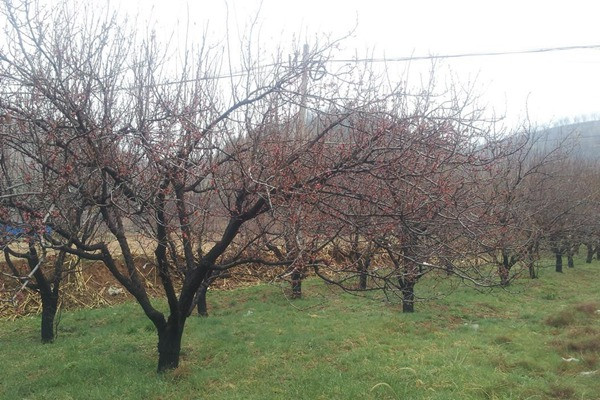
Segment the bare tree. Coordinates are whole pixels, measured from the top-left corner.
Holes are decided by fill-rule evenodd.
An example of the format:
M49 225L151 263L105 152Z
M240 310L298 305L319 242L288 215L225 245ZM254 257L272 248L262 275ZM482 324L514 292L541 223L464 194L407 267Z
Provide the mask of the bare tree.
M497 267L501 285L507 286L511 279L511 274L517 266L526 266L531 278L536 278L535 264L544 228L541 224L540 214L551 205L551 198L542 189L554 183L556 170L565 157L566 151L560 143L547 144L542 130L538 130L526 125L522 130L516 132L504 139L502 145L507 156L502 158L485 170L477 194L485 205L480 216L482 223L482 247L486 251L488 260Z
M67 258L67 248L72 247L71 238L78 237L84 244L97 230L98 214L84 204L79 208L71 208L76 196L69 188L64 178L54 170L46 168L36 162L36 156L47 157L55 157L57 167L62 162L60 155L49 153L42 149L47 139L44 134L23 121L14 121L10 118L4 118L0 128L2 139L0 151L0 167L2 174L0 181L0 188L2 195L0 199L0 242L8 272L2 271L6 278L12 278L16 284L1 299L15 304L24 289L32 289L39 293L42 306L41 338L44 343L53 342L55 335L54 319L59 305L59 291L61 283L66 274L73 272L73 265ZM59 168L67 168L65 163Z
M106 235L85 241L80 231L73 235L51 219L47 223L68 243L54 241L54 249L104 263L117 280L133 295L158 331L159 372L178 366L183 330L198 290L213 271L223 271L248 262L269 265L269 261L245 257L245 250L266 233L245 228L249 221L268 217L268 212L293 200L317 196L328 181L370 166L374 145L382 134L369 133L369 139L345 137L343 129L337 129L350 115L365 115L372 104L388 99L373 89L382 87L375 81L354 81L355 71L346 65L335 71L325 71L322 66L336 43L310 47L305 57L260 66L251 53L245 53L246 72L223 81L214 78L221 69L221 57L208 43L180 52L183 62L170 65L166 47L154 36L137 40L117 17L104 9L99 22L95 10L71 8L64 4L51 10L34 3L5 1L2 6L9 41L0 54L0 74L5 92L0 107L17 122L12 142L18 144L24 135L40 136L42 145L26 154L37 168L53 172L42 183L61 177L65 191L75 193L72 204L56 203L57 210L90 208L99 212ZM156 264L168 305L166 315L153 305L135 261L133 246L138 241L155 248L150 256ZM313 136L291 136L286 130L295 129L300 106L314 111L317 127ZM309 78L313 83L308 94L301 89ZM108 246L108 239L118 243L118 253ZM42 189L37 198L47 195ZM15 144L14 151L24 151Z
M476 227L482 206L475 194L482 184L483 174L491 165L506 157L506 153L489 129L490 125L479 119L481 115L467 103L441 101L432 95L413 103L400 102L385 110L379 110L378 119L351 121L356 132L384 132L382 138L376 145L376 155L373 166L362 176L346 177L338 182L330 182L328 202L321 200L321 208L350 227L341 237L355 235L356 240L365 244L354 247L352 251L361 252L350 257L354 266L337 269L339 278L335 279L319 273L323 278L348 290L357 290L348 285L351 276L359 276L359 282L371 278L371 290L381 289L387 295L392 294L400 296L404 312L412 312L416 301L415 286L419 279L428 274L438 277L457 276L474 284L487 285L494 284L477 265L481 255L482 230ZM377 266L368 273L360 260L371 260L373 251L379 253Z

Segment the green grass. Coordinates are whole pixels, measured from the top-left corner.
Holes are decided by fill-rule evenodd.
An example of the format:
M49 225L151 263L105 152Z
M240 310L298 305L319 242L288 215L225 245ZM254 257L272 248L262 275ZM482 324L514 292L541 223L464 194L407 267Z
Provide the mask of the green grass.
M305 299L289 303L277 286L261 286L226 292L210 292L211 317L205 319L194 317L188 320L184 337L182 361L179 369L161 376L156 374L156 335L153 327L135 303L107 308L63 313L57 342L49 345L39 344L38 317L25 318L12 322L1 321L0 330L0 399L455 399L600 399L600 373L586 375L582 373L600 369L600 278L600 263L580 264L561 275L544 268L539 280L518 280L506 291L481 292L461 288L441 300L417 304L417 312L411 315L401 314L399 306L340 294L316 281L307 281L304 286ZM416 287L423 292L438 290L431 288L424 282ZM580 361L566 362L561 358L573 357Z

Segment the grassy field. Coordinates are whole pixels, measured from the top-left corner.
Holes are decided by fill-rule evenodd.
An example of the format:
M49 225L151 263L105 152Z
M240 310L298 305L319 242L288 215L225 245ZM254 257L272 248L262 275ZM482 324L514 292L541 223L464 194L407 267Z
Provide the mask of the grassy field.
M134 303L105 308L62 313L57 342L43 346L38 339L39 317L28 317L12 322L0 321L0 399L387 399L600 399L600 263L585 265L580 261L576 267L558 275L549 268L543 269L539 280L518 280L507 290L480 292L470 289L460 289L439 300L417 304L417 313L410 315L399 313L399 306L340 294L316 281L305 283L305 299L288 302L279 287L267 285L208 294L212 313L208 319L192 317L186 325L181 368L161 376L156 374L156 336L153 327Z

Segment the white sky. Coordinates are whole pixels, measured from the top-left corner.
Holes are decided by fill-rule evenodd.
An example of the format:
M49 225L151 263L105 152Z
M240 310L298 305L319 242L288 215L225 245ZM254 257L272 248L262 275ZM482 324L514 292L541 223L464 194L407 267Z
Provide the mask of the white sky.
M288 44L293 37L308 38L331 33L334 37L343 35L359 23L353 37L345 42L345 48L337 58L344 58L354 54L365 55L368 49L374 50L373 56L391 58L434 54L440 55L470 52L492 52L554 47L600 44L600 2L593 0L565 0L561 1L513 0L398 0L295 0L194 0L116 0L121 8L131 12L139 11L167 30L173 29L189 17L200 33L208 22L208 33L216 41L224 37L228 8L230 25L242 29L258 14L262 46ZM548 123L562 118L600 113L600 49L518 55L447 59L438 68L443 72L451 70L465 83L477 79L477 90L483 102L500 114L506 114L509 123L515 123L524 116L527 107L531 120L540 123ZM430 67L430 62L411 62L410 73Z

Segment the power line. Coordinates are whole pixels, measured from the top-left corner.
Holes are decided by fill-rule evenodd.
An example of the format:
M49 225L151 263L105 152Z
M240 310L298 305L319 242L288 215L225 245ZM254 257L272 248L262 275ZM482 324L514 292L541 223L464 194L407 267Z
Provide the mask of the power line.
M577 45L557 47L535 48L531 49L488 52L480 52L460 53L436 55L418 56L385 57L381 58L362 58L340 59L323 59L313 63L319 66L323 66L324 64L343 63L380 63L405 62L444 59L463 58L482 57L531 54L540 53L559 52L577 50L589 50L600 49L600 44L594 44L590 45ZM242 70L232 71L230 73L221 75L211 75L189 79L161 82L145 85L135 85L131 87L126 87L120 88L117 90L133 89L154 86L166 86L204 81L228 79L245 76L254 71L258 71L262 69L288 65L288 62L282 62L262 64Z
M536 48L532 49L491 52L482 52L460 53L439 55L413 56L374 58L331 59L321 60L320 64L345 63L378 63L403 62L459 58L499 56L510 55L517 55L541 53L557 52L577 50L585 50L600 49L600 44L594 44L590 45L577 45L557 47ZM209 76L181 81L172 81L159 84L161 86L176 84L193 82L199 80L218 80L244 76L250 72L262 69L286 65L285 61L277 63L272 63L264 64L244 70L233 71L226 75L219 75Z
M452 58L481 57L496 56L525 54L542 53L564 51L579 50L600 49L600 44L595 44L593 45L579 45L558 47L538 48L531 49L491 52L480 52L462 53L439 55L417 56L396 57L384 58L377 58L335 59L324 61L327 63L354 62L401 62L423 60L445 59Z
M569 51L576 50L585 50L600 49L600 44L594 44L590 45L577 45L557 47L551 47L491 52L474 52L436 55L418 56L387 57L377 58L362 58L340 59L329 59L323 60L320 62L324 64L339 63L357 63L361 62L370 63L406 62L415 61L458 58L481 57L530 54ZM282 62L280 63L273 63L265 64L242 71L238 70L227 75L209 77L201 78L206 80L219 79L225 79L235 77L242 76L251 71L283 65L286 63Z
M392 57L374 58L331 59L323 60L319 62L323 64L342 63L378 63L403 62L459 58L482 57L531 54L540 53L559 52L577 50L585 50L600 49L600 44L593 44L591 45L577 45L557 47L536 48L532 49L491 52L481 52L461 53L437 55ZM212 80L229 79L246 75L252 71L279 66L285 65L285 62L273 63L265 64L243 70L234 71L226 75L218 75L199 78L198 80ZM191 79L187 81L179 81L167 82L162 85L166 85L196 81L196 79Z

